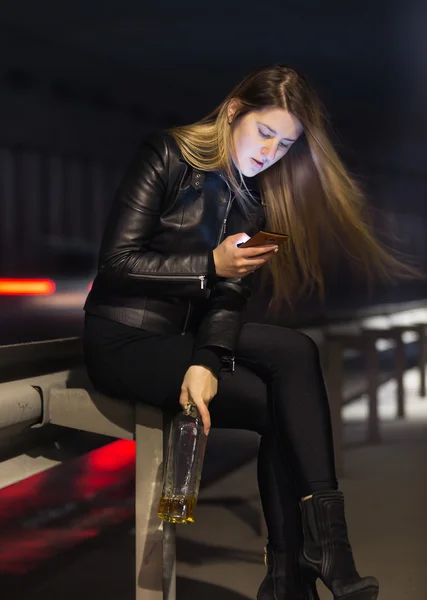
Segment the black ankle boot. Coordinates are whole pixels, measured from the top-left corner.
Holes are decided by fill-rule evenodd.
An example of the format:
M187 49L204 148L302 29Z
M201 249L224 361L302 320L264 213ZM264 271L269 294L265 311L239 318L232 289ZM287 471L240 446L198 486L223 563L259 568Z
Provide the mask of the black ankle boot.
M338 491L315 492L311 498L300 503L302 513L303 533L304 541L299 563L303 572L319 577L332 593L335 600L376 600L379 588L378 581L373 577L365 577L361 578L356 569L352 551L349 541L344 511L344 498L342 493Z
M297 556L297 552L282 551L274 549L268 545L265 549L265 563L268 568L267 574L258 591L257 600L319 600L315 582L316 576L304 579L298 566Z

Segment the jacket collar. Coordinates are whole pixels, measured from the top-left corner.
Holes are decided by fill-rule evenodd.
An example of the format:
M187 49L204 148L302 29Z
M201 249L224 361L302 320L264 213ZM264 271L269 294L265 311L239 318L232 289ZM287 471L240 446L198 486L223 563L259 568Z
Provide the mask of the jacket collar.
M206 172L190 167L191 169L190 185L194 190L199 191L203 189L204 182L205 180ZM247 177L243 175L243 180L246 187L256 201L261 201L261 196L258 184L256 177ZM183 163L189 166L182 156L178 159ZM239 182L239 175L236 168L235 173ZM222 176L218 172L218 176L225 181Z

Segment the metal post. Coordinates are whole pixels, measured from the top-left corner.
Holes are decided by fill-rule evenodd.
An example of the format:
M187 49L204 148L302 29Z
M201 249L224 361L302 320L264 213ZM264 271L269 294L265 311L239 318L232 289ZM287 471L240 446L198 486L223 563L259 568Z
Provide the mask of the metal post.
M416 327L419 337L419 360L420 382L420 391L419 393L421 397L426 397L426 375L425 371L426 367L426 346L425 325L421 324Z
M343 363L343 348L341 343L337 340L326 340L327 350L327 363L326 370L327 374L326 378L327 384L334 444L335 463L337 474L340 478L343 474L343 453L342 449L343 439L341 409L342 411Z
M163 522L163 600L176 600L176 526L175 524ZM168 415L164 412L163 419L163 468L165 467L171 421Z
M157 515L158 502L160 497L162 480L163 440L163 416L161 411L144 405L136 404L135 409L136 469L135 520L136 556L136 600L163 600L163 532L162 524Z
M171 523L163 523L163 600L176 600L176 559L175 536L175 525Z
M376 443L381 441L379 425L377 392L378 388L378 364L376 346L376 336L367 331L363 334L365 337L365 358L366 362L368 386L369 404L368 426L367 441L370 443Z
M396 373L397 395L397 418L404 418L405 414L404 397L404 374L405 362L404 343L402 337L402 332L398 330L395 330L396 337L395 338L396 343L395 352L395 365Z

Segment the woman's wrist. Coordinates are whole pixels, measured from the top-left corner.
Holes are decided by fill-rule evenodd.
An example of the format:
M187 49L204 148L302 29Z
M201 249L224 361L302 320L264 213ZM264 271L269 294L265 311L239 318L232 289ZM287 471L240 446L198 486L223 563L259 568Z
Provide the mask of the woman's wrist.
M196 365L203 366L209 369L216 378L219 378L220 371L222 366L222 362L220 354L220 350L216 351L211 348L201 348L194 353L191 363L191 365Z
M214 255L214 251L209 251L208 256L208 262L207 273L209 278L215 278L217 274L216 273L216 268Z
M221 272L221 267L218 248L217 248L213 250L212 255L213 261L214 263L215 273L217 277L222 277Z

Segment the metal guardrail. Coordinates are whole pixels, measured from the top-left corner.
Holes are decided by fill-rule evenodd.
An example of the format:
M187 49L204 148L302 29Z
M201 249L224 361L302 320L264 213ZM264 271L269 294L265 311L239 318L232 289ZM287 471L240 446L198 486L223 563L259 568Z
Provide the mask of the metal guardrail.
M0 383L15 380L21 380L28 377L36 376L70 368L83 362L83 350L81 337L73 337L71 338L55 339L47 341L25 343L0 346Z
M427 300L423 299L409 301L388 303L372 305L354 309L342 309L325 312L326 320L331 323L341 321L356 321L370 317L383 316L389 316L395 314L422 308L427 308Z
M160 410L114 399L99 393L93 389L82 366L81 341L76 338L4 347L0 347L0 365L3 360L0 388L0 430L19 424L41 428L49 424L136 441L136 485L135 504L136 571L135 600L175 600L175 525L164 524L157 518L157 506L162 481L163 459L169 424L168 419ZM29 365L34 371L36 364L43 374L12 380L13 374L28 370ZM77 365L64 370L58 370L64 360ZM50 365L51 372L45 372Z
M36 389L30 385L38 377L67 369L71 366L82 364L82 344L81 339L75 337L48 341L0 346L0 383L9 383L7 390L3 387L4 392L0 401L0 460L5 460L29 451L35 446L65 438L69 433L63 428L53 426L40 429L36 426L42 419L42 400L40 394L36 395ZM19 384L28 378L32 378L24 388Z
M0 369L7 368L13 366L25 366L28 362L55 361L62 359L73 359L82 355L82 340L78 337L55 339L47 341L38 341L26 343L0 346Z
M65 364L82 364L82 343L80 338L67 338L55 340L12 345L0 346L0 429L16 425L36 426L41 425L44 417L43 410L43 396L41 390L46 389L54 385L65 385L68 375L68 371L58 371Z
M55 385L65 384L68 376L66 371L59 371L65 364L70 365L82 364L82 343L80 338L68 338L63 339L3 346L0 346L0 430L14 425L35 426L40 426L44 417L43 412L43 397L41 391Z

